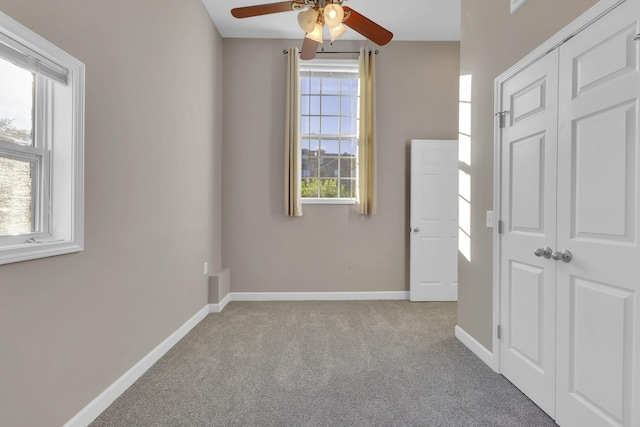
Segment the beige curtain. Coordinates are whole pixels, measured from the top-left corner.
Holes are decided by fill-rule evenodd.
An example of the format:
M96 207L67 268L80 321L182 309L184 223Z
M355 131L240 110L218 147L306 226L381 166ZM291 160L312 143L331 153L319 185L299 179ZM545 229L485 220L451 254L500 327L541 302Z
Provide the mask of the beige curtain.
M359 60L360 94L360 118L358 148L358 173L357 196L357 205L359 213L365 215L372 215L376 213L376 128L375 85L376 87L375 64L376 55L368 48L361 48Z
M285 154L284 183L284 193L285 215L290 216L302 216L301 193L300 183L301 169L301 163L300 154L301 150L300 131L300 89L299 66L299 51L297 47L293 47L288 50L286 101L285 138L284 150Z

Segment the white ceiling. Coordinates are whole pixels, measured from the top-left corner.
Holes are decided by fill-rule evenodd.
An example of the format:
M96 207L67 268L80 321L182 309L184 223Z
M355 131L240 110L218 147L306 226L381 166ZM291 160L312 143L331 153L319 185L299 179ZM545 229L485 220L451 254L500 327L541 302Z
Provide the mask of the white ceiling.
M394 33L394 40L411 41L443 41L460 39L460 18L461 0L405 0L394 2L387 0L348 0L345 4ZM242 19L236 19L230 15L231 8L278 2L278 0L203 0L210 15L223 38L259 38L302 39L303 34L297 23L297 13L292 11ZM350 29L342 38L346 40L360 40L364 38Z

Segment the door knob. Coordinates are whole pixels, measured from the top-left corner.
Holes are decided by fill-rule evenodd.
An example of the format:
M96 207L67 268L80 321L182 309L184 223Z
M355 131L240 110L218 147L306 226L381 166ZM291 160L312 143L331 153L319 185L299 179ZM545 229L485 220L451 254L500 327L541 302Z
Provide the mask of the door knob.
M561 253L557 251L552 254L552 258L557 261L562 261L566 263L569 263L572 259L572 253L568 250L564 249Z
M548 247L543 247L545 248L539 248L535 250L534 255L538 257L543 257L547 259L551 258L553 253L552 249Z
M419 232L420 230L420 228L419 227L415 227L414 229L413 227L413 232Z

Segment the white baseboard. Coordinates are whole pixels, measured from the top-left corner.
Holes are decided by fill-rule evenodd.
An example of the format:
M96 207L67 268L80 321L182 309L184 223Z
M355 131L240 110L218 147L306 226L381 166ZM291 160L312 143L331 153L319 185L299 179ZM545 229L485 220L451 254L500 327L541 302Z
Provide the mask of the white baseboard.
M409 300L409 292L403 291L389 292L267 292L263 293L255 292L237 292L231 293L231 301L329 301L352 300Z
M461 327L457 326L455 328L455 335L457 339L461 342L470 350L480 359L489 366L492 370L496 371L493 353L487 349L474 338L461 328Z
M215 304L209 304L209 313L221 313L229 302L231 301L231 293L228 293L219 303Z
M64 425L64 427L85 427L91 423L155 363L170 349L192 329L209 314L210 310L207 305L177 330L138 362L130 369L105 390Z

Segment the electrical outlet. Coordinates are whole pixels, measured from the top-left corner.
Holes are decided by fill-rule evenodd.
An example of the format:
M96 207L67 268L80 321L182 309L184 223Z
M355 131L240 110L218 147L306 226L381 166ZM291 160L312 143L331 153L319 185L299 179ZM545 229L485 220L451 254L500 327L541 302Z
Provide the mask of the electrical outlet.
M203 272L206 276L208 273L208 262L204 262Z
M491 228L493 228L494 224L494 212L492 211L487 211L486 214L486 227Z

